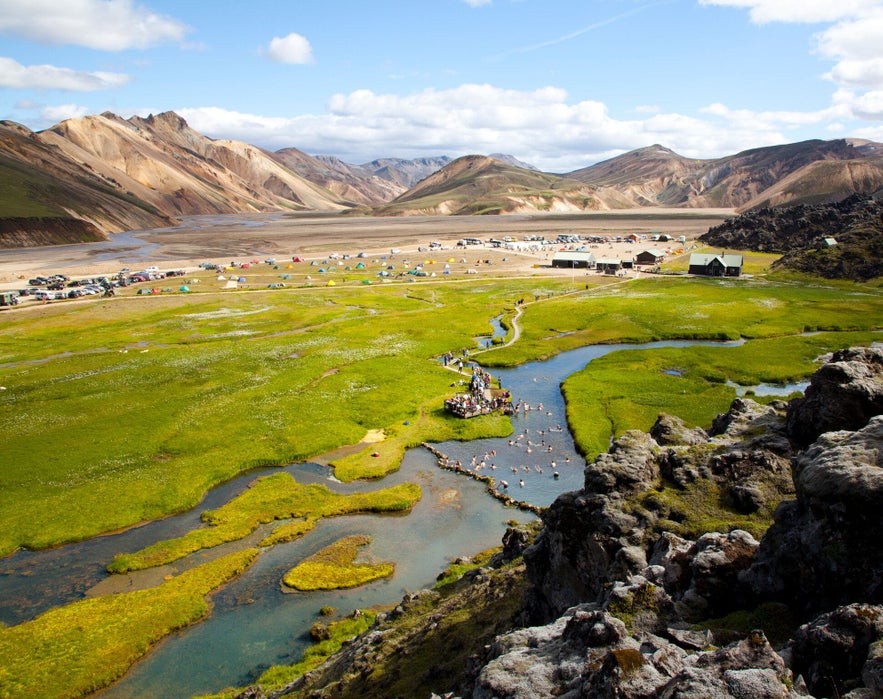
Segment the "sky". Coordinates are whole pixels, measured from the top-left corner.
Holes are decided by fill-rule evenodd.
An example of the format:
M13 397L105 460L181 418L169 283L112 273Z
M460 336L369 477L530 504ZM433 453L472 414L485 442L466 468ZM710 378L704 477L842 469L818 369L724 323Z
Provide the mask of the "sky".
M547 172L566 173L638 148L659 144L687 157L714 158L752 148L812 139L864 138L883 142L883 0L248 0L0 0L0 117L39 131L67 119L110 111L124 118L175 111L193 128L209 137L241 140L272 150L289 147L358 164L385 157L408 158L506 153Z

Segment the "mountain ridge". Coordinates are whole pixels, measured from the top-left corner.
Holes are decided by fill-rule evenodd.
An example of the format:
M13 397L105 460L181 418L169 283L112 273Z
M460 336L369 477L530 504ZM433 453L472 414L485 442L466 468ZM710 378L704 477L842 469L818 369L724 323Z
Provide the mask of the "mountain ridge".
M205 137L174 112L125 119L110 112L63 121L39 133L10 121L0 122L0 221L4 221L0 247L95 240L120 231L166 226L188 215L283 211L322 211L381 216L434 215L492 215L538 213L572 213L648 207L751 209L838 201L854 193L870 195L883 191L883 144L860 139L815 140L752 149L708 161L685 157L658 143L564 174L544 173L510 155L435 156L414 159L382 158L356 166L329 155L310 155L292 146L274 152L240 141Z

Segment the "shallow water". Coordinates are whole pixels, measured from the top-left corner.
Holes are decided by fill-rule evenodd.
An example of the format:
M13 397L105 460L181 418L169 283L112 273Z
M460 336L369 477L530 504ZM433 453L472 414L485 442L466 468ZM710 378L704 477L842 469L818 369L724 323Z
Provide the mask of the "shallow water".
M322 605L337 607L344 615L355 608L398 602L405 593L428 587L452 559L499 545L508 520L529 521L534 515L505 507L485 492L484 484L437 467L435 456L420 447L406 453L399 471L373 483L339 484L325 467L310 463L284 467L301 483L321 482L338 493L379 489L407 481L420 483L424 497L410 514L398 516L358 515L325 520L301 540L265 549L247 572L214 596L214 612L208 620L167 639L115 686L99 694L105 698L184 697L249 683L268 665L295 662L309 642L306 635ZM514 434L508 438L439 443L438 449L467 468L486 462L481 474L491 475L510 496L535 505L549 506L560 493L582 488L585 462L576 452L566 421L560 382L599 356L621 349L684 346L713 343L667 342L641 345L610 345L580 348L545 361L493 372L520 402L531 405L513 416ZM0 562L0 621L12 625L89 594L158 583L165 573L182 570L228 551L234 544L195 554L166 568L110 579L104 570L116 553L136 551L158 540L176 537L198 526L200 512L219 506L242 491L254 477L280 469L254 471L211 491L195 510L119 533L49 551L20 552ZM286 571L318 549L348 534L368 534L374 539L365 552L369 558L396 562L394 577L348 591L283 594L279 582Z

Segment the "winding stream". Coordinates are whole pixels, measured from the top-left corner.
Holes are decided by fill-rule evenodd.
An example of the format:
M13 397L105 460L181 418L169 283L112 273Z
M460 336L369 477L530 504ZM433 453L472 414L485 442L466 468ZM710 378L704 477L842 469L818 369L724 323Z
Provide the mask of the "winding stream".
M410 514L398 516L359 515L325 519L303 539L264 550L250 569L215 595L212 617L166 640L115 685L95 695L106 699L187 697L251 683L267 665L296 662L308 644L307 632L322 606L329 605L345 614L353 609L398 602L404 594L428 587L452 559L499 545L508 520L530 521L534 515L505 507L485 492L483 484L437 467L435 456L420 447L406 453L399 471L373 483L339 484L325 467L310 462L285 467L300 483L320 482L339 493L385 488L407 480L420 484L424 496ZM513 415L514 434L510 438L440 443L438 449L466 467L485 461L483 473L508 482L508 495L539 506L549 505L560 493L582 488L585 460L577 454L566 423L564 401L559 388L563 380L596 358L621 349L644 349L721 343L659 342L646 344L590 346L563 353L551 359L495 372L517 400L532 406ZM165 574L199 564L243 545L239 542L196 553L167 567L125 576L109 576L103 571L116 553L134 551L156 541L178 536L198 526L201 511L219 506L243 490L256 477L279 469L256 470L212 490L195 510L123 532L48 551L16 553L0 562L0 622L11 625L33 618L45 610L86 596L159 583ZM282 575L299 561L347 534L369 534L373 540L366 553L373 559L396 561L394 577L352 590L284 595L279 587ZM253 536L263 535L275 525L270 523Z

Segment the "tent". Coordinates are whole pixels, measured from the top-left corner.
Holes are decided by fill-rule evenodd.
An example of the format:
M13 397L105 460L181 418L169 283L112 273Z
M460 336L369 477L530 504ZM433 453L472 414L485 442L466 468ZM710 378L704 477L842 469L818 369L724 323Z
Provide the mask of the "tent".
M334 280L330 280L327 282L327 286L335 286L335 282Z
M182 292L189 292L190 290L188 286L187 285L183 285L178 289Z
M246 283L247 280L246 277L240 276L237 281L240 283Z
M359 262L356 266L356 269L365 269L365 267L364 263Z
M303 261L300 257L296 256L295 255L292 259L293 262L301 262Z
M238 284L236 280L235 279L231 279L226 282L226 285L222 288L227 289L234 289L238 288Z

